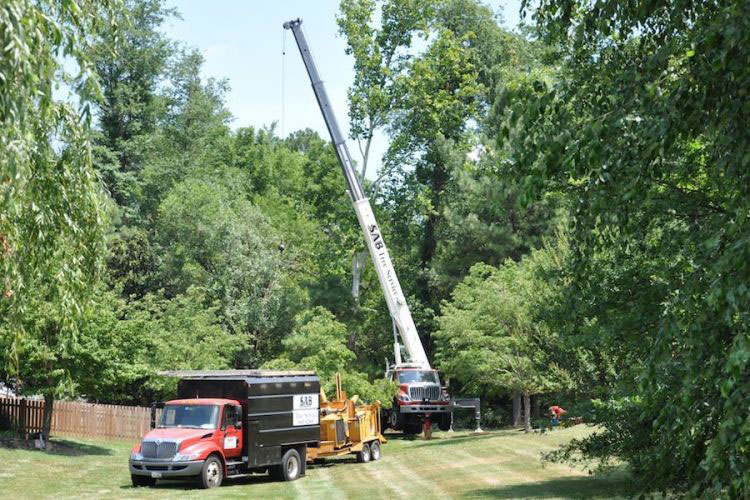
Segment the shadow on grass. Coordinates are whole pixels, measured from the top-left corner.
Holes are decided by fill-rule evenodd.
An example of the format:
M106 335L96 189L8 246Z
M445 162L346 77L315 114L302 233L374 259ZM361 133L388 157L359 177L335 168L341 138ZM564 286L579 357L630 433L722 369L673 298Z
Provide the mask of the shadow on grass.
M76 456L89 455L96 455L100 456L109 455L114 455L115 451L109 448L104 447L91 444L61 439L52 439L50 443L52 448L45 452L56 455Z
M521 498L536 499L558 498L562 497L580 499L613 498L620 497L627 498L631 497L636 493L633 480L624 473L611 473L582 477L562 478L543 481L473 490L464 495L464 498L486 498L517 499Z
M414 447L438 446L457 445L473 441L486 439L496 437L499 435L495 433L482 433L480 434L472 434L453 437L441 437L436 439L426 440L422 438L423 442Z
M151 487L144 487L141 489L154 489L162 492L166 494L169 491L179 491L198 490L203 491L198 487L197 479L187 478L185 479L158 480L156 485ZM262 484L276 481L266 474L255 474L236 478L232 478L224 479L221 486L221 490L230 489L238 486L258 484ZM120 490L136 490L131 484L121 485Z
M34 441L23 439L14 435L9 437L6 434L0 437L0 448L26 450L54 455L73 456L97 455L102 456L115 454L115 451L106 447L63 439L53 438L48 444L46 450L38 450L34 445Z

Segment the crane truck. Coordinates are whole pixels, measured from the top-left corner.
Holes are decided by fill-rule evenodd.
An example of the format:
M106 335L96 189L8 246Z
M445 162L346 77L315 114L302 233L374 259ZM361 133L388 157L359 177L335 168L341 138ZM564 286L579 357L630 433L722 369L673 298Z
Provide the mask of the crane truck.
M428 434L433 423L437 423L441 430L449 430L452 424L452 412L455 407L469 407L474 409L478 429L479 415L479 401L475 398L452 400L441 386L438 372L431 367L417 331L385 242L369 201L365 194L354 168L352 159L332 109L322 80L319 74L302 28L302 19L296 19L284 23L283 27L292 31L303 61L345 179L350 197L378 277L394 327L394 364L386 364L386 377L398 384L399 390L390 409L383 409L383 425L408 434L417 434L423 430ZM399 335L409 356L406 361L402 360Z

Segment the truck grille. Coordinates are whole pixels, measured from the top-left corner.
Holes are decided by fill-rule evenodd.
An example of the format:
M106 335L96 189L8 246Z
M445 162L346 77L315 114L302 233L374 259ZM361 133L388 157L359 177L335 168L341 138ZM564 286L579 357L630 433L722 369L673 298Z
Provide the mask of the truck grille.
M173 441L142 441L141 452L144 458L169 459L175 455L177 451L177 443Z
M439 399L440 393L440 388L434 385L432 386L410 387L409 394L410 398L414 401L420 401L425 400L434 401Z

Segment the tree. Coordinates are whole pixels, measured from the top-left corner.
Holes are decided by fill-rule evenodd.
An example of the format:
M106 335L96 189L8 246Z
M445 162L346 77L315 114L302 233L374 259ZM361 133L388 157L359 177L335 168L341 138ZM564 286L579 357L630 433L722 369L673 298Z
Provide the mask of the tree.
M537 274L540 261L546 257L541 250L517 263L509 260L497 268L483 264L476 264L452 293L451 301L443 304L442 314L438 319L439 329L435 332L436 356L440 368L444 374L459 380L469 389L488 395L518 392L524 397L524 426L527 433L530 429L530 396L559 387L562 371L545 356L544 348L550 335L549 328L536 313L537 307L549 293L545 282Z
M30 380L24 389L44 391L45 399L44 432L48 435L54 399L70 381L70 372L56 366L57 357L66 355L66 346L74 341L80 314L89 294L91 283L96 280L103 251L104 211L99 183L92 167L88 129L91 101L99 92L88 51L90 38L100 30L99 16L118 7L117 2L66 2L9 0L0 6L0 42L4 48L0 65L0 148L3 152L0 164L0 264L2 271L0 318L4 348L1 356L5 368L16 374L29 357L41 361L39 379ZM54 82L67 78L79 99L78 109L53 97ZM66 75L62 57L67 57L80 71L76 77ZM42 305L49 318L40 318L35 308ZM38 351L23 351L38 346Z
M412 256L413 239L418 239L418 266L399 264L398 268L413 271L416 280L405 283L407 290L414 290L419 303L414 304L419 328L429 336L433 316L442 297L434 291L433 261L443 217L443 206L452 181L446 153L448 144L459 153L468 153L473 145L471 126L487 98L486 88L480 80L489 74L480 64L497 64L501 61L493 57L500 52L487 49L500 41L500 31L489 9L474 1L420 1L400 2L346 1L341 3L340 30L347 38L347 50L355 59L355 81L349 93L352 138L359 139L366 169L370 143L375 129L384 127L392 138L383 169L370 190L374 197L385 184L381 202L397 206L399 211L392 216L403 246L396 245L399 254ZM425 39L423 51L414 49L411 42L418 36Z
M174 10L165 8L163 0L127 0L120 10L112 11L107 21L114 26L119 26L119 30L103 30L92 46L90 52L102 90L102 98L98 103L98 123L99 133L95 137L96 164L112 197L130 218L138 215L136 203L141 179L138 174L152 147L152 136L164 107L163 99L157 88L163 77L169 59L175 51L174 45L159 29L167 18L177 15Z
M335 395L335 373L342 373L342 386L349 396L359 395L362 400L373 402L378 400L389 406L396 392L395 385L381 378L371 384L366 375L354 369L356 355L347 346L347 334L346 325L337 321L331 313L323 308L317 307L300 313L295 319L296 325L291 335L284 340L284 355L266 364L266 368L275 369L296 369L313 370L321 378L321 386L327 395Z
M161 247L165 249L163 272L167 294L171 297L185 292L191 286L201 286L219 303L219 315L225 328L240 339L245 338L252 350L244 354L243 364L253 366L262 362L264 357L276 353L300 301L304 302L304 297L295 283L288 280L282 266L284 256L277 250L280 239L266 215L241 195L215 182L190 178L178 184L167 194L159 208L156 229Z
M134 404L147 405L156 400L163 400L176 395L176 379L159 376L159 371L189 369L212 369L231 368L237 353L244 348L243 338L232 335L221 327L217 308L205 291L197 287L190 287L183 293L169 300L161 294L149 294L139 300L125 301L116 290L99 290L95 301L86 312L85 321L81 328L81 336L70 361L75 370L75 393L85 396L89 400L118 404Z
M747 369L748 256L748 179L747 128L736 125L747 121L748 99L742 83L750 76L745 61L750 34L742 14L748 2L614 2L542 1L534 14L541 35L560 51L561 70L556 80L529 79L503 113L505 135L515 149L519 174L525 175L530 198L541 192L561 191L575 201L572 211L574 309L567 322L569 332L606 348L615 358L619 381L602 404L607 411L598 414L604 430L574 447L590 458L626 460L646 490L679 491L698 497L745 497L750 489L747 455L742 452L749 436L744 424L748 394Z

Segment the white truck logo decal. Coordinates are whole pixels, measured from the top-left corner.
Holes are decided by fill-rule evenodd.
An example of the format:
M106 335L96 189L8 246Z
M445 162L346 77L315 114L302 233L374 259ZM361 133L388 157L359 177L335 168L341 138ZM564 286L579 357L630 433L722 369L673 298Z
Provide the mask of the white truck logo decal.
M297 426L314 425L319 423L319 394L299 394L292 396L293 400L293 426Z

